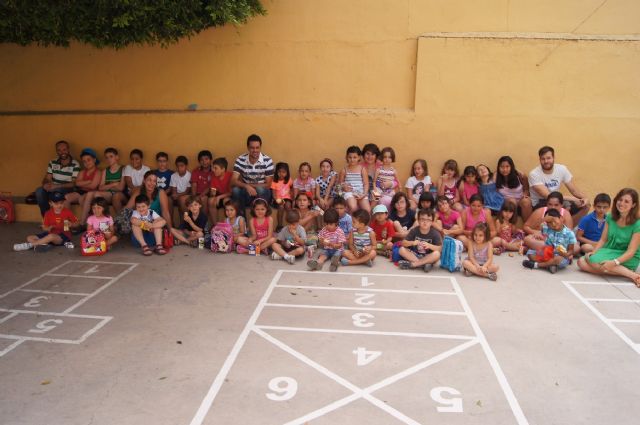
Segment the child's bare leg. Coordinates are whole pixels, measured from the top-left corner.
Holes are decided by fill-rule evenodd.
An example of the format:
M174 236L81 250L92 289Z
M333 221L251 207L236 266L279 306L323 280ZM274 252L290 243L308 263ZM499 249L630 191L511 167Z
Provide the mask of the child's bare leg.
M323 254L320 254L318 257L317 261L318 265L322 265L327 259L328 258L327 255Z
M283 257L288 254L285 251L282 246L279 242L276 242L272 244L271 247L275 253L282 257Z
M474 264L469 260L465 259L462 264L464 268L475 275L483 277L487 277L487 273L486 273L479 267Z
M153 231L156 243L156 245L162 245L163 243L163 229L161 228L154 228Z
M106 241L107 246L110 247L115 244L118 240L118 238L116 235L112 235L114 236L109 237Z
M234 238L234 242L238 245L242 246L246 248L250 243L249 239L245 236L240 235L236 235Z
M186 244L189 244L190 242L184 235L183 231L179 229L175 228L172 228L171 231L172 235L177 239L182 242Z
M416 264L419 260L413 251L403 246L404 247L400 247L399 251L399 255L404 259L410 262L411 263L411 267L417 267L417 264Z
M538 262L538 267L541 268L547 268L554 265L556 266L560 264L562 262L563 258L563 257L556 255L551 259L547 261L542 262Z
M117 193L113 193L111 201L113 207L116 214L120 212L123 208L127 200L125 195L121 192L115 192Z
M519 251L522 245L522 241L512 241L510 242L503 242L503 247L508 251Z
M288 253L288 254L293 256L296 257L301 255L304 254L305 250L305 248L303 247L298 247L296 248Z
M210 221L212 227L216 224L217 220L217 211L216 198L214 197L209 197L207 203L208 201L208 211L209 223Z
M137 240L141 247L143 247L147 245L145 239L144 241L143 231L140 227L136 226L132 226L132 232L134 236L135 239Z
M463 234L461 234L456 238L462 242L466 251L466 247L469 240L469 238Z
M178 205L180 213L182 216L188 209L186 203L189 196L184 194L183 195L179 195L177 199L178 201Z
M271 247L276 241L277 240L275 237L271 237L267 239L266 239L262 242L260 244L261 251L263 251L267 248Z
M419 259L415 262L415 266L417 267L421 267L427 264L434 264L439 260L440 256L440 252L438 251L434 251L430 253Z
M352 197L346 200L348 210L352 213L357 210L358 203L354 197Z
M353 259L353 260L349 259L349 265L353 265L364 264L368 262L369 260L373 260L376 256L376 252L372 249L369 253L364 253L361 257Z
M371 203L370 203L368 198L366 196L358 201L358 206L359 204L360 208L368 212L372 211L371 210Z
M588 243L585 243L580 245L581 252L586 254L587 253L592 252L594 248L593 245L592 245Z

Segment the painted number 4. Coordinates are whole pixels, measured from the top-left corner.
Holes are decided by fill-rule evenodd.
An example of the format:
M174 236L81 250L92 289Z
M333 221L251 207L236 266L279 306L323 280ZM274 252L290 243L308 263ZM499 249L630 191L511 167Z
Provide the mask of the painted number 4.
M356 347L358 348L352 352L357 356L357 366L364 366L370 363L379 357L383 353L380 351L369 351L364 347Z
M297 381L290 377L276 377L271 379L267 387L273 392L270 392L265 394L267 398L273 401L285 401L289 400L295 396L297 392L298 386Z
M445 398L442 394L446 394L455 396L459 396L462 394L457 390L450 387L435 387L430 391L430 395L433 400L442 405L437 407L437 411L443 413L463 413L463 407L462 398L458 397Z

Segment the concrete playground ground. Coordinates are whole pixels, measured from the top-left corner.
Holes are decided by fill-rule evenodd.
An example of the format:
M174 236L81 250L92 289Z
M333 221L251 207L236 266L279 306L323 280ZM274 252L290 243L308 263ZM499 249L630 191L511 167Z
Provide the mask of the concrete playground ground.
M180 246L165 256L144 257L124 242L103 257L80 257L78 249L57 248L42 254L12 251L12 245L36 230L34 224L23 223L0 227L0 377L0 422L4 425L31 424L65 425L150 424L374 424L637 424L640 413L640 290L619 278L606 279L581 273L574 265L553 275L543 270L523 270L520 257L497 257L501 269L496 282L437 269L428 274L417 271L401 271L385 259L378 259L374 267L341 267L337 273L307 271L302 260L295 265L233 254L214 254Z

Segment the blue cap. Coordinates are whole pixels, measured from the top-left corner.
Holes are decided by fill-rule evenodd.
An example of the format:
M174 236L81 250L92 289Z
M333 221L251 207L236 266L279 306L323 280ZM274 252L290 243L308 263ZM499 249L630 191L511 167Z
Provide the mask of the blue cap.
M373 214L380 213L388 213L388 210L386 206L382 204L377 204L373 209Z
M81 151L80 156L81 157L87 155L88 155L94 158L94 159L97 166L100 162L97 158L97 154L95 150L91 148L85 148Z
M52 202L60 202L65 200L65 196L63 193L59 192L54 192L54 193L50 195L49 200Z

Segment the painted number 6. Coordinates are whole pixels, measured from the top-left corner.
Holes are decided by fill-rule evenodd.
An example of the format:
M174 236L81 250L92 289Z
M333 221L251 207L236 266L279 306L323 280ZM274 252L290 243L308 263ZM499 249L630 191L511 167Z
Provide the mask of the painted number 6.
M431 398L436 402L442 405L437 407L437 411L443 413L463 413L463 407L462 398L458 397L448 398L443 397L443 393L456 396L462 395L459 391L453 388L449 387L434 387L430 392Z
M267 398L273 401L286 401L292 398L296 395L298 387L297 381L290 377L276 377L271 379L267 387L272 391L274 391L265 394Z

